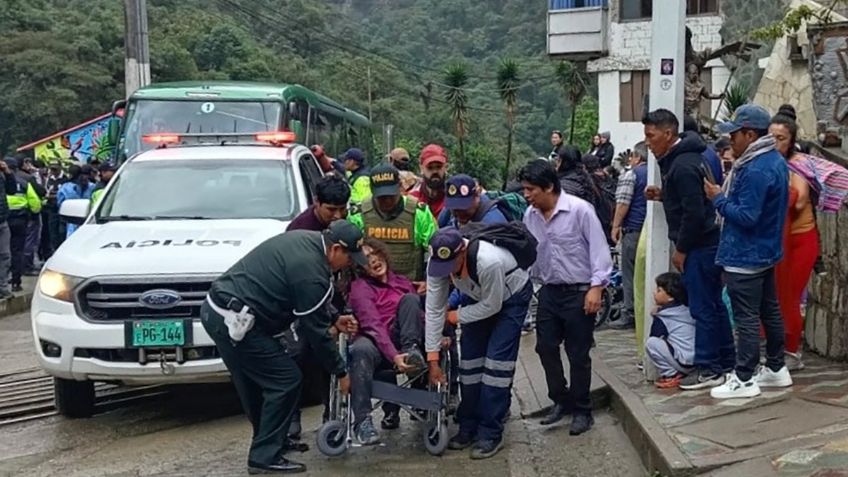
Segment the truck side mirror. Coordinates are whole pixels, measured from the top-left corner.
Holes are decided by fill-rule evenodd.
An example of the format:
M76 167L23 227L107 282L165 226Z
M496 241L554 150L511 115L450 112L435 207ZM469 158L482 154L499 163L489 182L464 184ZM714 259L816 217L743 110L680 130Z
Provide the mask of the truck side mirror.
M70 199L63 202L60 208L60 216L69 223L78 225L84 223L90 212L91 202L89 199Z

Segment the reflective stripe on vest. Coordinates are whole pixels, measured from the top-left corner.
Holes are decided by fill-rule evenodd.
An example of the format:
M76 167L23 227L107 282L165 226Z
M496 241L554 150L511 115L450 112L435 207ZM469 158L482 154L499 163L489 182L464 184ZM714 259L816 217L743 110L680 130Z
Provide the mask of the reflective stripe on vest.
M396 217L390 220L384 219L377 211L372 201L366 201L362 206L362 215L366 236L383 241L387 246L394 271L405 276L411 280L418 281L423 279L423 250L416 247L414 236L414 228L416 212L418 205L417 199L406 196L404 210Z

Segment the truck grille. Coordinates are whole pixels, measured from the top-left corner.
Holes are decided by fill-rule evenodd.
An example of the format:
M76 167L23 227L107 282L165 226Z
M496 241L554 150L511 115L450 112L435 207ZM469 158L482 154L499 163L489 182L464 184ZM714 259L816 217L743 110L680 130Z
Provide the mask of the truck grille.
M92 321L119 321L135 319L199 318L200 309L213 280L207 277L164 278L158 277L149 279L136 279L132 281L119 278L96 278L84 284L77 293L77 300L83 316ZM169 297L175 297L172 304L157 304L145 303L141 299L146 293L164 290Z

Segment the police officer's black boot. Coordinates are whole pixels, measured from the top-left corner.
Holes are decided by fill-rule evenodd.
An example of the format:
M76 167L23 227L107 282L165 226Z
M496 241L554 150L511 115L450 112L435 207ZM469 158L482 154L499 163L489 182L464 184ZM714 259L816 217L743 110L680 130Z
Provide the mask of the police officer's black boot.
M268 465L248 462L248 474L252 475L263 474L282 474L301 473L307 470L306 465L289 460L282 456L277 463Z

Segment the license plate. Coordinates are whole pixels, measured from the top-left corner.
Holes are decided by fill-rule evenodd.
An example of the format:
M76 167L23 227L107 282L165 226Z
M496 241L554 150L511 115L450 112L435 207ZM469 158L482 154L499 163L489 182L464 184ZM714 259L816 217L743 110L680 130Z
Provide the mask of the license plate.
M184 346L186 342L185 324L183 320L152 320L150 321L136 321L132 323L131 344L134 347Z

